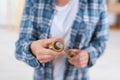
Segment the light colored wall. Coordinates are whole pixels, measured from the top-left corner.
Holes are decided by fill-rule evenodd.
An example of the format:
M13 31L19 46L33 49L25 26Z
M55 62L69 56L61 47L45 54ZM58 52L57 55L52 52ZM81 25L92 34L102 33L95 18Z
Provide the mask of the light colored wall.
M6 5L7 1L8 0L0 0L0 24L6 24L7 12L7 3Z
M16 12L21 13L21 10L22 10L21 7L23 7L23 2L24 0L11 0L11 6L10 9L11 9L11 17L12 18L11 21L13 25L16 25L16 22L18 24L17 26L19 25L20 16L19 16L20 14L18 14L16 15ZM7 25L7 21L8 19L7 19L7 13L8 13L8 10L7 10L7 2L8 2L8 0L0 0L0 25ZM115 22L115 15L114 14L111 14L109 16L110 19L109 19L109 23L112 24ZM115 2L116 0L110 0L111 2ZM19 9L18 11L17 9ZM17 19L16 16L17 16ZM18 19L18 20L15 20ZM17 7L17 6L19 6ZM19 8L18 8L19 7Z
M8 18L7 20L8 8L8 0L0 0L0 25L7 25L7 22ZM9 6L11 13L11 20L12 24L15 24L16 19L15 21L16 17L15 19L16 15L16 11L17 5L16 4L16 0L10 0L11 2L11 6Z

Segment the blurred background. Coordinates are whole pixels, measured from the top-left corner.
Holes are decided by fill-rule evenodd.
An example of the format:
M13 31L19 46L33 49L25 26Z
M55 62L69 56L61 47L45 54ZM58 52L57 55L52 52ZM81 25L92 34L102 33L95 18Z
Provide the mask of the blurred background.
M19 26L22 12L24 5L24 1L26 0L0 0L0 80L33 80L33 68L30 67L24 63L16 60L14 56L15 46L15 41L17 40L19 31ZM107 44L107 48L104 55L99 59L94 67L90 68L90 80L120 80L120 74L119 76L120 68L120 0L105 0L107 1L109 17L110 31L110 36L109 40Z

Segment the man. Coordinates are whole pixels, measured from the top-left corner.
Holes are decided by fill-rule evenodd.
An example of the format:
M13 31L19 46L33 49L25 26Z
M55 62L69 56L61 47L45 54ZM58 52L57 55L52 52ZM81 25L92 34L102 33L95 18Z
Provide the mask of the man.
M108 38L108 31L107 14L107 10L105 0L26 0L26 2L22 19L20 30L20 35L18 40L16 43L16 58L25 62L29 65L33 67L35 69L34 76L34 80L88 80L87 72L89 68L95 64L96 60L100 57L104 50L106 45L106 42ZM48 48L49 45L57 39L63 39L65 43L65 50L61 51L62 52L57 52ZM67 59L66 55L68 50L71 50L77 55L72 58Z

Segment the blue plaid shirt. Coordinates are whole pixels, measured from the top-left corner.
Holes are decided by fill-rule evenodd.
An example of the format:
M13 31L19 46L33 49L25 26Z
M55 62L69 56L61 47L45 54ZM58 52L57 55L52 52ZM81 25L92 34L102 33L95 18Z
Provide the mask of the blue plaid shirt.
M80 68L76 68L68 62L68 59L66 59L66 68L64 76L64 80L88 80L87 73L88 70L87 69L94 65L97 59L102 55L105 48L107 39L108 39L108 35L109 29L107 19L107 11L106 4L105 0L79 0L79 9L75 21L74 19L74 24L72 25L72 29L70 41L70 47L69 45L68 49L75 49L86 50L89 52L90 60L88 65L87 68L82 69ZM34 41L42 39L50 38L50 29L54 15L56 12L54 8L54 0L26 0L26 2L22 18L20 30L20 33L18 41L16 43L16 58L19 60L23 61L34 68L35 69L34 76L34 80L52 80L53 74L52 70L52 66L51 62L50 62L43 64L38 61L35 56L33 56L31 51L30 48L30 44Z

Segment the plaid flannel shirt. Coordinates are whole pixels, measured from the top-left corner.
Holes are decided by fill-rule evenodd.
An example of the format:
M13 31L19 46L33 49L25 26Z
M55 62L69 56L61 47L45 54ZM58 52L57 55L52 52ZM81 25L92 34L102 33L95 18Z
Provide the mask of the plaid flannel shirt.
M70 46L67 48L70 49L76 48L75 49L87 50L89 54L90 58L89 64L88 64L87 68L82 69L78 68L76 68L68 62L68 59L66 59L66 68L64 78L64 80L86 80L88 79L87 74L88 68L94 65L97 59L102 55L105 48L107 39L108 39L108 35L109 29L107 19L107 9L105 0L79 0L79 9L75 20L73 26L72 24L72 29L70 41ZM54 8L54 0L26 0L25 8L24 9L21 23L20 32L19 38L16 43L16 54L15 54L17 59L23 61L34 68L35 69L34 76L34 80L52 80L53 75L52 68L52 63L50 62L43 64L38 61L35 56L33 56L31 51L30 49L30 45L32 42L37 40L50 38L50 29L54 15L56 12Z

